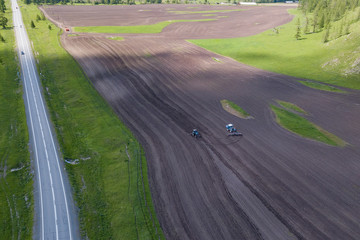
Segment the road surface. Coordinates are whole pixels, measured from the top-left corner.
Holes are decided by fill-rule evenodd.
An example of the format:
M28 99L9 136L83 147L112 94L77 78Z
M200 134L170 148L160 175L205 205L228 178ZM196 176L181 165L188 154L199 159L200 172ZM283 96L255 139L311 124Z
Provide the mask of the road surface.
M13 18L14 28L21 66L22 76L24 84L24 96L30 139L32 155L34 160L35 176L35 224L34 239L63 239L70 240L79 238L77 220L71 195L69 184L63 171L63 165L59 161L59 156L55 141L50 125L42 94L39 84L39 79L34 58L28 37L22 20L22 16L16 0L12 0Z

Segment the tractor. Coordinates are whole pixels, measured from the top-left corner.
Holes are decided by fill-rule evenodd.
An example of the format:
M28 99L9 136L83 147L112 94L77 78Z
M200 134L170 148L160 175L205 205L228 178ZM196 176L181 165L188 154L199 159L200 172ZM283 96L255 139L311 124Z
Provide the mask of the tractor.
M228 136L241 136L244 134L237 132L237 130L238 129L234 128L233 124L229 123L231 124L227 124L226 127L227 131L229 132Z
M236 130L238 129L234 128L233 124L229 123L231 124L227 124L226 127L227 131L231 133L236 132L238 131Z
M196 138L200 138L201 136L198 130L197 129L193 129L192 133L191 134L192 136Z

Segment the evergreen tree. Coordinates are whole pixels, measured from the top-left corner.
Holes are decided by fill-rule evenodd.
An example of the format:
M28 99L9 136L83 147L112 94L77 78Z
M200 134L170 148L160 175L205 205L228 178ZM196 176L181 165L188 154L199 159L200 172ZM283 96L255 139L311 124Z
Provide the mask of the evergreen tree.
M48 25L48 29L51 30L52 30L52 29L51 25Z
M343 30L344 20L342 20L340 24L340 26L338 32L338 37L341 37L343 34Z
M3 36L2 36L0 32L0 40L1 42L5 42L5 40Z
M301 37L301 32L300 23L300 19L298 18L297 24L297 28L295 36L295 37L298 41Z
M305 21L305 25L303 33L304 31L304 35L305 34L309 32L309 19L306 15Z
M325 43L329 41L330 31L331 25L329 24L326 28L325 32L323 36L323 42Z
M8 20L5 16L4 17L2 13L0 16L0 26L4 27L3 28L4 30L7 26Z
M5 13L6 8L5 1L4 0L0 0L0 12Z
M315 12L313 18L313 31L311 32L315 33L316 32L316 28L318 23L318 17L317 12Z
M31 28L35 28L36 27L32 19L31 21Z
M344 34L346 35L350 34L350 22L347 22L347 23L345 27Z

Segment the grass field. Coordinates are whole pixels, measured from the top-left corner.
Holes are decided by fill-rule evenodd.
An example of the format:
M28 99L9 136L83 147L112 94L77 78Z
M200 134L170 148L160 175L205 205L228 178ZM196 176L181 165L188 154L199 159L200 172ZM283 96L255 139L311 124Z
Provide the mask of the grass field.
M160 22L155 24L147 25L124 26L99 26L77 27L73 27L73 30L76 32L100 33L158 33L162 32L163 28L164 28L170 24L178 22L193 22L210 21L214 21L217 19L200 19L196 20L172 20Z
M228 100L222 100L220 101L224 110L227 111L232 114L244 119L247 119L252 118L246 111L239 106L233 102Z
M335 146L345 146L346 144L345 142L336 136L328 132L304 118L294 113L278 107L273 105L269 105L276 116L276 122L284 128L303 137L311 139Z
M9 20L7 29L0 29L0 33L4 38L6 42L0 42L0 235L0 239L32 239L33 209L33 183L30 164L30 157L28 149L28 134L23 97L23 91L19 73L20 70L17 55L15 51L15 39L14 32L12 28L12 16L11 12L10 1L7 0L5 17Z
M278 100L275 101L284 108L292 110L298 113L305 114L307 114L307 112L301 108L296 105L289 102Z
M323 84L317 82L305 81L298 81L301 83L311 88L317 89L325 91L341 93L346 93L346 91L344 91L338 88L331 86Z
M79 208L81 231L83 237L89 239L155 239L164 238L154 211L149 190L147 174L147 167L142 148L131 133L118 118L107 104L95 90L90 83L75 60L62 48L59 39L59 29L48 21L35 22L36 29L30 29L30 21L36 19L36 15L40 12L35 5L27 5L21 4L24 21L35 50L46 100L50 110L52 122L54 123L63 156L68 161L78 160L79 164L67 164L66 166L77 204ZM53 30L48 29L49 23Z
M214 39L190 40L190 42L222 55L228 56L235 59L240 62L270 71L284 74L306 79L311 79L322 82L355 89L360 89L360 66L357 62L359 51L358 40L360 36L360 21L355 20L357 10L348 14L347 21L353 22L350 28L351 34L336 38L336 33L342 24L341 20L333 24L330 36L333 40L327 43L322 43L324 32L319 32L308 34L302 34L301 40L296 40L295 36L296 30L297 19L301 18L301 32L305 28L304 23L304 17L299 10L293 9L289 11L296 16L293 21L278 28L278 35L274 29L266 31L257 35L248 37L227 39Z

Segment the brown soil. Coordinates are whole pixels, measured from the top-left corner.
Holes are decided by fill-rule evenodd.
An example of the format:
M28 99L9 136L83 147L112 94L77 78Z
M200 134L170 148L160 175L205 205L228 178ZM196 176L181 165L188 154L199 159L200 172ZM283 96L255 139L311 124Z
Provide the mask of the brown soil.
M213 22L176 23L166 27L162 34L133 35L127 34L124 41L115 41L106 38L109 34L82 34L78 36L62 37L63 45L81 65L97 90L108 102L119 116L135 134L145 148L148 164L150 186L153 200L160 223L167 239L338 239L360 239L359 217L360 213L360 93L356 91L346 94L324 92L309 88L297 82L298 79L257 69L207 51L183 40L188 38L230 37L251 35L290 21L292 17L287 14L286 7L244 7L246 11L216 14L229 16ZM98 6L80 7L60 6L45 8L50 17L64 26L148 24L171 19L199 19L200 15L176 15L166 12L167 7L178 10L205 10L239 8L234 7L201 6L197 9L188 9L189 5L144 5L140 6ZM277 126L269 106L275 99L291 102L307 111L309 120L340 137L351 145L343 148L334 147L302 138ZM245 108L254 119L250 121L239 118L223 110L220 100L228 99ZM225 125L231 122L243 133L244 137L227 137ZM202 135L201 139L191 138L190 131L196 127ZM221 62L214 61L212 57L218 58Z

